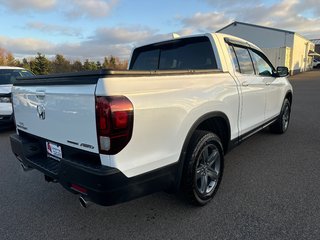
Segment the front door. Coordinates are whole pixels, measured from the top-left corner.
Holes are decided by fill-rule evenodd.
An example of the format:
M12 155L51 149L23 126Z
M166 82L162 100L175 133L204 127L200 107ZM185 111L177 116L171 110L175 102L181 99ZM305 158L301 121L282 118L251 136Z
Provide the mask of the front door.
M249 50L250 54L252 57L254 63L256 74L266 86L265 91L266 89L266 102L265 117L266 121L270 120L276 117L280 112L283 100L281 98L283 94L281 92L281 87L284 83L282 78L276 78L273 73L275 71L272 65L264 55L264 54L255 50Z
M233 56L233 61L236 68L235 76L238 80L240 87L241 95L241 99L240 114L239 121L240 135L246 134L263 124L265 120L266 94L266 85L262 78L256 75L252 59L247 48L238 46L230 46L230 51Z

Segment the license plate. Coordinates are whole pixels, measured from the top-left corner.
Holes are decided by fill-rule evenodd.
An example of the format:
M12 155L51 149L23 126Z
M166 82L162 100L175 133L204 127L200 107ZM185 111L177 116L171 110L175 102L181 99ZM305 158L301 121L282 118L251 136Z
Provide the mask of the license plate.
M46 144L47 156L55 159L56 160L60 161L62 157L62 153L61 146L60 146L57 144L49 142L46 142Z

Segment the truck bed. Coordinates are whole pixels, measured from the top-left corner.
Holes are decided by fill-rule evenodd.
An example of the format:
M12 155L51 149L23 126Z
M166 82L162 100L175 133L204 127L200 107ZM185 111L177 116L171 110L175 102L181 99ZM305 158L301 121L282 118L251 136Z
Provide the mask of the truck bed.
M223 71L217 69L207 70L167 70L147 71L127 70L123 70L101 69L103 70L89 71L57 74L45 75L41 75L30 77L18 78L14 84L14 86L23 86L46 85L63 85L92 84L96 84L100 78L113 77L137 77L150 76L154 76L179 75L202 74L214 73L218 73Z

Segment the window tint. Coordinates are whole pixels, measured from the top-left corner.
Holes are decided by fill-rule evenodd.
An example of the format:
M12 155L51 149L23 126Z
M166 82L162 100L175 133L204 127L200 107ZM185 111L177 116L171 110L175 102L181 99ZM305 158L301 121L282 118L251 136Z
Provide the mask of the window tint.
M255 74L251 58L247 49L246 48L242 48L234 46L234 48L240 67L240 72L244 74Z
M232 45L229 45L229 48L232 60L234 65L237 72L240 72L239 64L236 56Z
M3 84L13 84L17 77L25 77L34 76L32 73L26 70L14 69L0 69L0 85Z
M216 63L211 45L208 38L206 41L186 42L182 41L167 48L162 49L160 58L160 62L159 69L163 70L180 69L178 70L197 69L217 69Z
M134 63L131 68L131 69L136 70L154 70L158 68L158 62L160 49L151 49L151 50L141 51L136 58L133 58L134 62Z
M35 75L29 71L25 70L21 70L23 71L20 71L20 75L23 77L30 77Z
M273 69L262 57L257 53L255 51L249 50L253 60L256 72L256 74L263 76L272 76Z
M9 84L13 83L11 81L11 72L13 71L4 70L0 70L0 84Z
M207 37L196 37L194 38L180 39L162 43L147 46L139 48L134 51L131 64L129 69L142 70L177 70L200 69L216 69L217 66L213 50L210 41ZM145 59L149 57L148 52L157 53L159 54L153 54L152 62L156 62L157 64L150 64L151 60ZM158 65L158 59L159 61L159 67Z

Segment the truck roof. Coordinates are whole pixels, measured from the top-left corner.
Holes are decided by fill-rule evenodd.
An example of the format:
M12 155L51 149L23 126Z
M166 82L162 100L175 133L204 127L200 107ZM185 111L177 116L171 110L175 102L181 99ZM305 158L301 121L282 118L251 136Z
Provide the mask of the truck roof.
M132 53L136 48L138 48L146 46L159 44L177 40L182 39L197 37L205 37L203 36L209 37L216 36L217 38L228 39L232 40L235 42L241 43L241 45L244 45L261 50L259 47L254 44L250 42L245 39L239 38L235 36L227 34L221 33L204 33L200 34L196 34L183 36L179 36L175 35L171 38L165 39L161 41L153 42L151 42L137 46L132 49Z
M4 66L0 66L0 69L25 69L20 67Z

